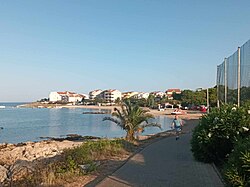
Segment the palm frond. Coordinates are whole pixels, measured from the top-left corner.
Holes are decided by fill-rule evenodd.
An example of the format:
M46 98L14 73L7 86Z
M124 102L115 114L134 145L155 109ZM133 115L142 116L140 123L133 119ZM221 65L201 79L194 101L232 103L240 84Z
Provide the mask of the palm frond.
M107 121L107 120L115 123L123 129L124 129L124 124L118 119L117 119L110 117L105 117L104 116L103 121Z
M143 128L143 129L147 127L157 127L161 129L162 131L162 128L160 124L156 123L147 123L140 126Z
M114 112L112 114L113 117L104 117L103 121L107 120L111 121L115 123L122 128L127 132L127 136L125 137L131 137L127 139L133 139L133 137L130 136L134 134L134 133L140 129L142 129L142 130L147 127L156 127L161 128L161 125L160 125L156 123L149 123L149 119L154 119L154 117L152 114L148 113L150 111L137 106L139 105L132 104L129 100L122 102L119 109L115 108Z

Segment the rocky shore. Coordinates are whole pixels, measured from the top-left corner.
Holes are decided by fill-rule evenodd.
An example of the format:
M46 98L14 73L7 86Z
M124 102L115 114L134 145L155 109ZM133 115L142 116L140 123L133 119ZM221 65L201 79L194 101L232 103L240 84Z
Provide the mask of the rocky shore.
M77 141L61 140L63 139L57 140L49 140L38 142L28 142L16 144L10 144L4 143L0 144L0 183L7 179L9 180L13 180L13 176L15 178L21 175L20 173L24 173L28 169L32 170L38 163L45 159L53 158L56 156L61 154L64 149L73 148L82 144L86 139L79 140L79 137ZM15 175L18 174L18 176ZM94 138L89 138L92 139Z

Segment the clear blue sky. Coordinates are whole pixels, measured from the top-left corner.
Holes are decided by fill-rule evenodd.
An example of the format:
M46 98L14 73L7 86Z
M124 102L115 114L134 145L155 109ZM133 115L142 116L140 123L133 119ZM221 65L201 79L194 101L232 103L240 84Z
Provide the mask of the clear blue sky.
M165 90L169 88L194 89L201 87L213 87L216 82L216 67L223 61L224 57L230 56L240 46L250 38L250 0L238 1L234 0L220 1L197 1L137 0L75 0L71 1L55 0L15 0L10 1L0 0L0 101L32 101L48 96L50 91L62 91L66 90L87 93L91 90L98 88L102 89L115 88L121 91L148 91Z

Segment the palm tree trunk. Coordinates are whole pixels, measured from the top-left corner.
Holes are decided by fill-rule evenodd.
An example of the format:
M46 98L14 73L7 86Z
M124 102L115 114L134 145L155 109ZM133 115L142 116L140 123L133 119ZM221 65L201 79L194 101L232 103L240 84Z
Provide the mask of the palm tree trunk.
M130 141L134 141L135 137L134 136L134 130L131 129L127 131L126 140Z

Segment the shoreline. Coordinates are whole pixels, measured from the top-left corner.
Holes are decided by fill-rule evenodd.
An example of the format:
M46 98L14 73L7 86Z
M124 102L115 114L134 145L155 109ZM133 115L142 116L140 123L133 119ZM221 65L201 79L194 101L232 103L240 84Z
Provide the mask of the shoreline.
M29 103L31 104L20 105L16 107L21 108L60 108L70 108L68 109L75 108L91 109L96 110L107 110L111 111L111 114L114 110L114 108L119 108L119 106L106 106L88 105L61 105L49 104L33 103ZM150 109L146 107L143 107L144 109L149 110L149 113L156 117L157 116L166 116L170 118L174 118L175 115L171 114L175 109L168 108L163 111L159 111L156 109ZM203 113L198 111L185 110L186 114L177 115L181 117L179 118L186 119L198 119L207 113Z
M67 108L71 109L76 108L91 109L100 111L101 110L105 110L110 111L107 113L112 113L116 107L118 108L119 106L106 106L86 105L82 105L78 106L74 105L73 106L61 105L59 109L63 108ZM0 142L0 150L6 145L11 145L18 146L22 144L31 143L29 142L36 143L37 143L45 141L52 141L56 139L60 139L60 138L56 137L40 137L40 140L28 141L23 141L15 143L5 142ZM155 117L164 116L162 117L172 118L172 119L176 116L171 114L174 110L175 109L167 109L164 111L159 111L156 109L150 109L146 107L142 107L145 109L150 111L148 112L151 114ZM195 112L196 113L189 113L189 111L185 114L179 115L179 119L180 118L184 120L192 120L199 119L203 114ZM166 132L167 131L162 131L154 134L140 135L140 139L145 139L152 136L157 134L160 133ZM36 107L31 107L29 103L27 107L26 104L24 108L34 108ZM68 140L67 134L66 136L67 138L62 138L61 139L61 141ZM79 136L81 136L83 135L77 134L75 135ZM103 138L101 137L96 137L99 138ZM22 107L25 105L21 105ZM45 107L43 108L47 108L49 107ZM19 108L18 105L17 108ZM87 134L86 137L88 136ZM113 138L108 138L111 139Z
M66 149L69 149L77 147L81 145L88 140L73 141L65 140L62 141L58 140L44 140L39 142L26 142L18 145L12 144L0 144L0 169L2 168L6 173L12 169L10 168L21 167L23 166L28 167L35 167L36 163L42 162L46 163L46 160L56 160L61 153ZM155 134L147 135L140 135L135 145L138 146L136 150L140 150L145 148L146 146L151 144L163 138L167 138L176 135L172 130L168 130L164 131ZM183 134L190 132L190 129L197 123L198 119L187 119L183 129ZM102 173L94 177L91 175L87 175L86 180L86 184L94 180L99 177L102 177ZM117 168L110 167L106 172L111 172ZM98 141L98 139L92 139L91 141ZM129 159L129 155L127 157L123 159L125 160ZM75 181L81 184L82 184L82 181ZM113 140L110 137L109 140ZM103 172L102 168L100 172Z

